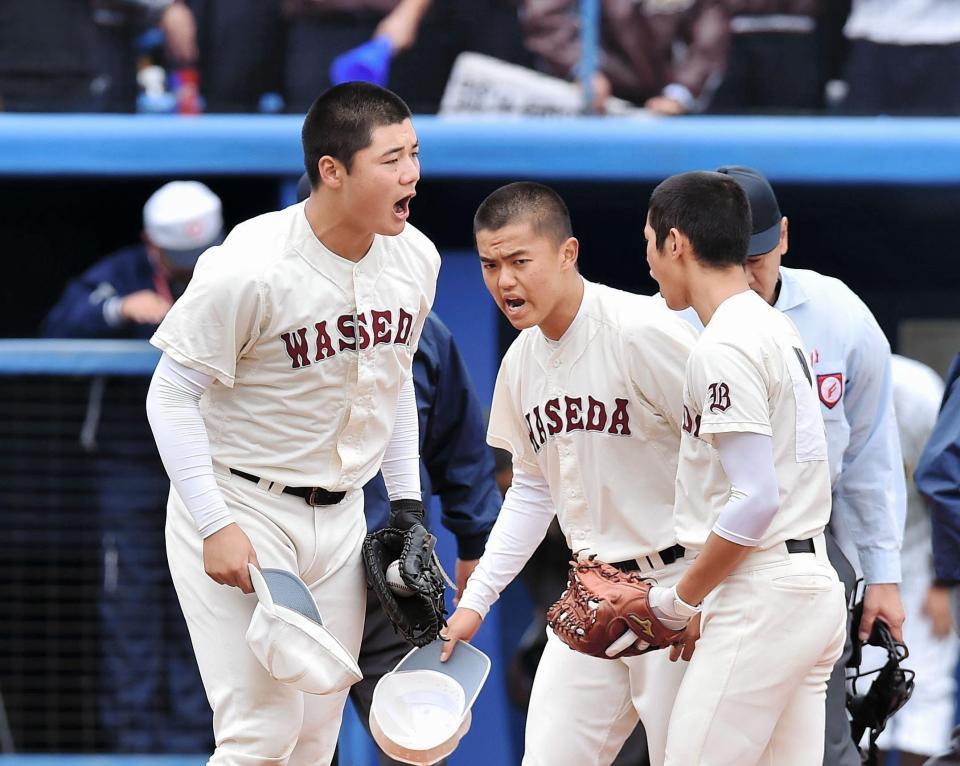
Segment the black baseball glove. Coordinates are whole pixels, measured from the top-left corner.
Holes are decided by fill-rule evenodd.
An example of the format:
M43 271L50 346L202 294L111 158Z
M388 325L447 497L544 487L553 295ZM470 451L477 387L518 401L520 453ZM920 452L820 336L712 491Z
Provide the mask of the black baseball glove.
M368 582L395 628L408 641L416 647L426 646L438 637L440 629L446 625L445 617L447 613L444 598L444 585L445 577L434 553L436 538L423 527L424 510L421 502L410 500L391 501L390 526L368 534L363 542L362 551ZM408 596L399 596L392 591L386 580L386 569L395 560L400 561L399 570L402 580L414 592Z

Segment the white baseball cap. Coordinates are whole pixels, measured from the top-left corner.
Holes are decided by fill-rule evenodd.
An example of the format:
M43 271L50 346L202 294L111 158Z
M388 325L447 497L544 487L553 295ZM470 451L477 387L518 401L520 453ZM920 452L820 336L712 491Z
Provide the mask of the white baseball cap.
M304 582L295 573L277 569L260 569L249 563L248 568L259 603L255 609L245 637L248 644L258 660L275 680L295 687L307 693L322 695L338 692L361 680L362 675L355 658L323 624L315 600Z
M371 734L382 751L395 760L418 766L434 764L451 754L469 729L471 722L471 709L489 673L490 660L484 653L469 644L461 642L446 663L440 663L440 652L444 642L439 639L424 647L415 649L404 657L394 670L382 677L374 691L369 718Z
M175 181L166 184L152 194L143 208L143 221L144 231L154 245L164 250L166 255L175 265L186 268L194 266L198 258L208 248L223 241L222 205L218 196L202 183L194 181Z

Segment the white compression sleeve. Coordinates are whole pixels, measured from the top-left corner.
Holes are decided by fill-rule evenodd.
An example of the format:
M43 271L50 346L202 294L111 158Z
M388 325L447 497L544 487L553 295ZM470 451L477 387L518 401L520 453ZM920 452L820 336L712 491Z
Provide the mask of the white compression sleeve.
M401 387L393 431L385 451L381 468L389 500L411 499L421 500L419 449L419 427L417 405L412 377Z
M205 538L235 521L224 501L213 472L211 451L208 437L199 407L200 399L205 389L211 385L213 378L180 364L164 353L152 377L147 397L147 414L163 464L177 493L194 519L201 536Z
M714 533L727 540L743 546L756 546L779 509L779 492L773 454L772 437L750 432L715 433L714 438L722 466L731 484L730 498L720 514L713 528Z
M484 617L501 592L518 574L543 539L556 512L544 477L525 472L515 465L513 479L478 565L470 577L458 607L469 608Z

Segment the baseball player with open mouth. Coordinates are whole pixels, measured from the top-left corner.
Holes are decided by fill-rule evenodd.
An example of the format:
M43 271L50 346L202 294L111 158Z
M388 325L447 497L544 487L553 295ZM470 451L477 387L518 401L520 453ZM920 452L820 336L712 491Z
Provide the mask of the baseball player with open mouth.
M652 193L645 230L648 266L671 310L694 308L705 328L687 362L675 513L678 541L699 553L672 589L677 601L703 611L688 626L687 647L699 638L674 705L665 746L668 766L775 766L821 766L823 753L826 682L844 644L846 612L842 585L827 558L823 531L831 512L831 487L824 427L806 352L793 323L751 290L744 268L751 231L750 207L743 188L726 174L697 172L672 176Z
M501 310L521 333L502 360L491 409L488 442L513 453L513 480L482 557L449 624L444 655L449 657L457 640L471 640L493 602L531 556L556 514L577 564L571 570L572 581L598 573L628 602L641 602L640 625L682 628L688 618L663 598L688 564L675 536L673 521L674 485L680 437L682 378L686 358L696 338L693 329L656 299L622 292L584 279L578 271L579 243L572 235L567 207L553 189L534 183L514 183L496 190L476 212L474 229L485 284ZM594 611L586 605L581 623L559 602L553 609L547 644L538 667L529 704L523 764L527 766L604 766L611 763L639 719L646 728L652 764L662 764L669 713L687 663L671 663L669 651L650 651L640 656L638 636L626 629L629 612L590 619ZM644 578L661 583L648 592ZM567 593L582 593L573 583Z
M166 533L168 559L214 717L216 749L209 763L248 766L331 763L347 689L307 695L273 656L269 673L244 639L257 606L247 565L280 570L304 582L319 609L322 625L355 659L359 650L366 600L360 549L365 533L362 486L382 468L395 524L408 526L422 516L418 456L417 414L410 365L435 292L440 257L431 241L406 222L419 177L418 142L406 104L390 91L363 83L346 83L319 96L306 116L302 133L305 165L313 189L306 202L244 222L200 258L193 280L151 340L164 351L147 396L148 415L171 483Z

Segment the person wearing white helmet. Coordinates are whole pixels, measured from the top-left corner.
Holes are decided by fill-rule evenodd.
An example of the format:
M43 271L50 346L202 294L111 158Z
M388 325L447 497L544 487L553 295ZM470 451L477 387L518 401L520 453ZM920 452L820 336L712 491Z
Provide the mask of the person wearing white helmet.
M110 378L92 387L88 412L102 417L88 417L85 443L93 450L93 473L102 542L103 574L99 606L103 638L99 700L100 719L110 747L115 752L199 752L209 749L210 712L200 678L193 663L188 634L165 566L163 527L169 485L141 407L132 414L128 402L145 399L148 380ZM222 201L207 186L195 181L173 181L156 190L144 204L142 240L106 256L70 282L44 321L41 334L51 338L147 339L185 288L200 252L223 239Z

